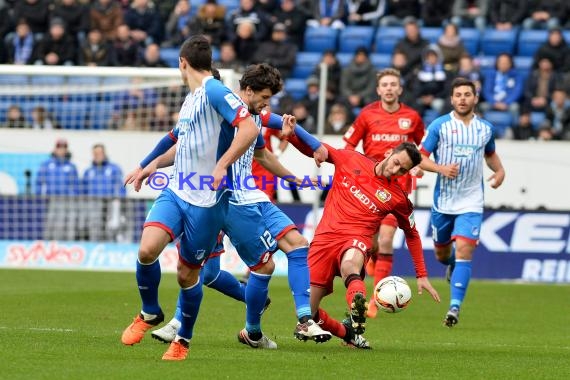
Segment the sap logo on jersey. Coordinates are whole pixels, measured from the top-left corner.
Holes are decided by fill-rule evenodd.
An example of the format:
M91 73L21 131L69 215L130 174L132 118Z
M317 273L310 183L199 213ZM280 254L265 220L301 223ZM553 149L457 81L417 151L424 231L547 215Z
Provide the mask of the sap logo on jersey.
M404 142L408 141L408 136L406 135L394 134L372 134L371 138L373 142L374 141L395 142Z
M238 108L241 104L242 105L241 101L237 98L235 94L231 93L225 95L224 98L231 108L234 109Z
M475 153L477 147L474 145L469 145L459 144L453 147L453 155L456 157L469 157L473 154Z

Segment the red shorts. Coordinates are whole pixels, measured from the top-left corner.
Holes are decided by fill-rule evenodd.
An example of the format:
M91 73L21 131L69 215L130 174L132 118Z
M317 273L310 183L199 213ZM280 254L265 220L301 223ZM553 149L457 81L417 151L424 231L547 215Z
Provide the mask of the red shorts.
M393 214L387 214L381 221L381 225L386 225L398 228L398 222L396 218Z
M334 239L316 237L312 242L309 249L308 258L308 263L310 274L310 285L326 289L328 294L333 293L333 283L336 276L341 277L340 269L341 261L344 254L349 248L354 248L362 252L365 257L365 263L369 254L369 250L372 245L371 237L359 236L353 237L342 237ZM364 278L364 267L360 275Z

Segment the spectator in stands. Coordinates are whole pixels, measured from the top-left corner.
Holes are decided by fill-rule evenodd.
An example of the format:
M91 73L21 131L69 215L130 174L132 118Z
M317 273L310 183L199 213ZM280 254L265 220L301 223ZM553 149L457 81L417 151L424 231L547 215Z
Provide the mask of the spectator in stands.
M316 78L320 78L320 63L327 63L328 78L328 82L334 84L338 89L340 86L340 81L342 70L342 68L333 50L328 50L323 53L320 62L316 66L312 74L310 74Z
M145 67L164 68L168 68L169 66L160 56L160 46L157 44L152 43L152 44L147 45L145 49L143 58L140 66Z
M116 36L113 42L113 48L115 56L115 66L137 66L139 59L139 45L130 34L130 29L128 25L122 24L117 29Z
M57 65L74 65L76 61L76 46L72 37L67 34L63 20L59 18L55 18L50 21L50 26L49 31L35 47L33 55L34 64Z
M93 157L92 164L84 173L81 184L82 194L86 196L86 200L82 205L80 228L82 232L86 230L90 241L117 241L116 237L121 227L121 199L125 197L125 187L123 186L122 173L121 169L117 165L110 162L107 157L104 145L100 144L95 144L92 149L92 153Z
M440 27L447 24L451 18L452 14L452 8L450 4L449 0L424 0L421 10L421 19L423 22L423 26L428 27Z
M423 64L417 75L417 79L416 96L418 105L422 115L428 109L436 110L440 115L445 105L445 100L448 95L448 86L450 82L450 74L444 69L442 53L437 45L433 44L428 46L424 52Z
M482 85L482 78L481 74L479 70L475 65L472 58L469 54L465 53L460 59L458 68L456 76L466 78L470 80L475 84L478 95L481 93Z
M62 19L66 26L66 32L69 34L80 44L85 40L86 35L90 28L90 11L88 7L82 3L80 3L76 0L62 0L59 2L55 2L53 10L51 14L52 18L58 17Z
M333 1L321 0L317 1L311 0L299 0L299 6L307 12L309 16L306 24L310 27L315 27L324 26L331 27L335 29L341 29L345 26L347 14L346 15L345 0L337 0Z
M277 10L279 6L280 0L257 0L257 5L259 9L267 13L268 14L273 14Z
M560 28L552 28L549 32L547 41L541 45L535 54L533 65L534 68L538 67L538 63L542 58L546 58L550 59L553 65L553 69L558 72L566 72L570 71L570 48L563 36Z
M115 101L111 127L126 130L149 130L149 124L150 116L158 100L159 94L154 88L143 88L142 83L142 78L133 77L128 92L121 94L121 97Z
M97 29L93 29L88 32L87 39L82 44L79 52L79 56L78 60L80 65L91 66L112 66L116 59L114 55L113 47L110 42L104 40L102 32Z
M295 0L282 0L279 9L277 10L270 16L272 24L280 22L286 25L289 41L297 45L300 49L303 47L306 24L308 18L307 14L295 6Z
M485 31L488 11L489 0L455 0L453 6L452 17L451 21L460 27L475 27L482 32Z
M61 126L54 121L52 117L46 109L42 106L36 106L32 111L32 129L43 129L48 130L57 129L61 129Z
M530 0L528 7L528 16L523 22L523 29L539 29L560 27L561 22L560 18L566 15L567 0Z
M32 63L32 56L35 43L34 37L28 24L25 19L20 19L16 27L16 32L6 37L6 43L7 63L16 64L28 64Z
M123 24L123 12L121 6L113 0L95 0L91 3L90 14L90 28L101 30L106 40L113 41L116 37L119 26Z
M292 43L287 41L286 26L281 23L276 23L273 27L270 41L265 41L261 43L257 49L255 54L252 59L252 63L267 63L278 69L284 79L288 78L296 62L297 46Z
M216 0L209 0L201 6L197 14L191 19L189 21L188 25L191 35L203 34L210 40L211 45L219 48L221 44L226 38L226 33L225 16L226 12L225 7L217 5Z
M214 63L214 67L218 69L230 69L239 72L244 72L244 65L237 57L233 42L226 41L221 44L220 49L220 56L218 61Z
M175 123L171 118L168 106L164 102L158 101L155 106L152 113L149 125L151 131L168 131L172 129Z
M421 5L419 0L386 0L386 11L384 16L380 20L380 26L398 26L405 25L407 20L412 18L417 20L421 15L420 13Z
M347 4L348 20L348 24L353 25L375 26L378 25L380 18L385 14L386 8L386 4L385 0L346 0Z
M249 20L244 20L238 25L233 42L234 49L236 53L237 58L246 65L250 64L254 55L258 49L259 43L255 36L256 34L256 25Z
M544 112L549 103L550 103L552 94L557 84L563 82L562 76L554 71L552 63L549 58L542 58L538 63L538 68L533 71L527 79L524 92L525 98L525 102L524 106L526 111L535 112Z
M7 118L6 122L2 124L2 128L29 128L31 127L27 122L19 105L10 105L7 110Z
M319 99L320 83L318 78L312 76L307 79L306 83L307 85L307 94L303 97L302 101L311 116L315 122L318 120L318 103Z
M16 20L25 19L28 23L32 32L37 40L42 38L48 29L49 21L49 9L50 1L46 0L19 0L14 5L14 19Z
M152 0L160 16L162 25L165 25L169 17L173 12L179 0ZM193 0L188 0L189 4ZM201 3L205 0L200 0Z
M77 208L78 204L76 198L79 194L79 181L76 167L71 161L71 154L68 149L68 142L64 139L58 139L51 157L46 161L42 163L36 177L36 195L48 197L48 206L44 228L44 240L74 240L76 235L76 229L78 216L78 212Z
M402 84L403 91L399 98L401 102L411 107L415 107L416 100L415 95L416 91L415 90L417 80L416 77L417 73L411 69L407 63L407 58L405 54L401 52L396 50L392 56L391 62L391 66L396 69L400 72L401 86Z
M294 103L291 110L291 114L296 118L298 124L302 126L306 130L310 133L317 133L316 126L316 122L312 115L310 114L308 109L303 101L299 101Z
M359 46L356 50L353 58L349 65L341 71L341 77L340 94L344 97L346 97L353 108L361 107L373 101L377 97L376 90L376 70L369 58L369 54L367 48Z
M326 121L324 133L334 135L344 135L350 126L351 124L349 118L349 112L343 104L337 104L332 105L328 114L327 121Z
M520 25L526 15L527 5L527 0L490 0L489 17L490 24L497 30L511 30L515 26Z
M458 28L454 23L449 23L444 27L444 31L438 40L437 44L443 56L443 62L445 70L454 72L457 71L460 58L466 53L464 45L459 34Z
M420 67L422 62L422 53L429 43L429 42L421 37L419 26L417 20L413 17L408 17L404 22L405 34L404 38L398 41L394 50L400 51L406 55L409 67L413 70Z
M190 29L187 25L191 19L191 3L187 0L178 0L172 12L171 12L165 25L166 36L164 41L161 46L164 47L180 46L184 40L190 36Z
M129 27L131 31L131 35L134 39L134 40L143 45L154 43L160 44L163 38L163 24L159 13L154 4L148 0L133 0L131 5L124 14L124 21Z
M537 138L536 133L531 122L530 113L522 113L518 120L518 124L512 128L513 136L514 140L531 140Z
M235 41L239 36L240 32L239 30L241 25L245 23L253 25L253 34L250 38L258 43L267 39L271 30L271 22L268 14L257 7L256 0L240 0L240 7L232 12L229 17L226 24L226 37L230 40ZM238 51L238 58L240 55L239 48L235 50Z
M514 120L518 120L519 110L519 102L522 98L524 86L523 80L515 69L513 59L511 55L507 53L502 53L496 59L495 69L489 73L489 75L484 78L483 95L485 102L481 104L481 108L484 112L490 109L501 111L509 111L513 116Z
M547 106L545 115L546 117L545 121L542 127L549 127L555 139L560 140L570 140L570 100L565 90L557 87L552 94L552 100L548 106Z

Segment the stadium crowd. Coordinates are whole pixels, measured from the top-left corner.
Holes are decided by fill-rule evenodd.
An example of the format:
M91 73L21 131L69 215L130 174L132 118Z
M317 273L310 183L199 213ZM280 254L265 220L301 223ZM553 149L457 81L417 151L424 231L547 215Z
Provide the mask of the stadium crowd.
M449 85L456 76L463 76L478 82L481 101L479 110L499 127L498 138L570 140L570 48L565 39L565 29L570 28L570 4L562 0L458 0L452 1L430 0L181 0L177 1L123 0L0 0L0 63L16 64L151 67L177 67L177 49L188 36L202 34L207 36L215 49L216 67L241 71L250 63L267 62L279 69L286 81L285 90L278 95L272 105L273 111L293 113L308 131L315 132L317 116L319 63L306 75L296 75L299 54L310 51L308 31L320 27L340 31L356 26L368 27L371 35L378 33L379 37L346 52L339 48L343 38L331 48L318 51L328 66L326 134L343 134L364 105L376 99L374 83L379 66L391 65L401 71L404 84L403 102L420 112L427 124L440 114L451 111L448 99ZM141 112L114 117L103 128L157 130L168 130L175 119L181 96L142 92L126 95L123 104L136 100L143 104ZM483 42L471 50L462 36L465 30L477 30L482 37L486 31L515 31L510 49L483 56ZM60 124L44 110L40 116L50 123L39 122L24 112L20 104L11 104L9 111L0 113L0 126L5 127L57 128ZM543 30L545 40L537 45L528 68L517 68L517 41L526 30ZM385 38L381 31L396 28L403 32L389 52L390 60L379 65L373 60L379 51L378 40ZM305 79L301 92L295 92L286 84ZM423 34L436 28L438 33L435 38ZM165 53L175 51L172 58Z

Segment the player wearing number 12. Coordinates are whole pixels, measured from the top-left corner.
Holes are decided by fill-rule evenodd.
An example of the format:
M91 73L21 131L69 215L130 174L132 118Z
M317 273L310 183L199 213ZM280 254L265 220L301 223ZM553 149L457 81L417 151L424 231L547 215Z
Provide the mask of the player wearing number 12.
M386 157L386 153L397 146L402 142L409 141L419 145L425 133L425 126L419 114L414 110L399 101L403 90L399 71L389 68L379 72L377 76L377 94L381 99L365 107L345 135L346 149L355 149L361 140L363 141L363 150L365 155L380 161ZM382 221L379 231L377 253L375 248L367 267L372 267L371 273L374 277L374 286L382 279L391 273L393 260L393 240L398 224L394 215L388 214ZM410 193L414 188L415 180L409 172L398 178L405 192ZM371 303L368 312L368 317L372 318L376 317L377 309L375 303ZM416 177L421 177L421 170L414 168L411 173Z
M428 280L420 236L415 227L412 204L396 179L421 162L421 154L413 143L405 142L394 148L385 159L380 162L351 150L338 150L326 145L329 152L327 161L335 165L335 172L332 186L324 206L323 215L318 225L312 242L310 246L308 259L311 279L311 307L314 313L313 319L320 322L322 327L356 348L370 348L368 343L362 336L365 329L367 306L363 269L369 256L373 241L382 220L388 214L393 214L404 232L407 244L411 253L417 277L418 291L421 295L423 289L427 290L437 302L441 299ZM341 323L330 316L320 306L321 299L333 292L333 281L336 276L342 277L346 288L346 299L351 315ZM310 156L311 151L305 147L293 136L290 141L305 154Z

